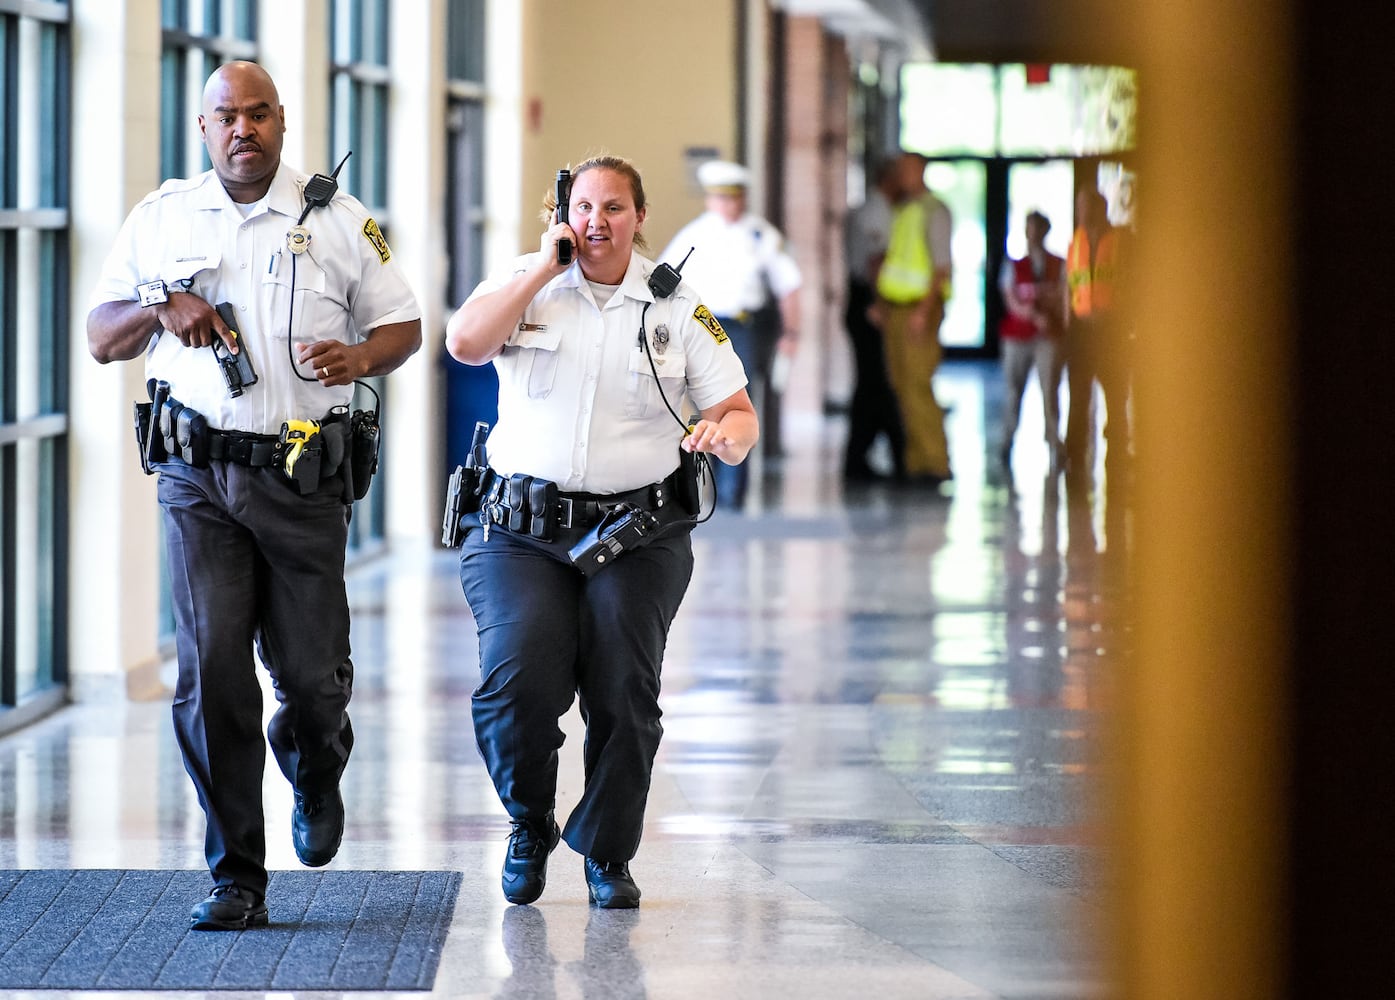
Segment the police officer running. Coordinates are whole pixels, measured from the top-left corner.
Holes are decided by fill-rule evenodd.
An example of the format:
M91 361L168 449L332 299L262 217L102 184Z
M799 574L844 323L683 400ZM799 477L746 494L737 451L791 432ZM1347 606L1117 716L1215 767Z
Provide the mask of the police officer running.
M576 165L562 199L568 221L557 221L554 197L546 199L540 250L514 260L481 283L448 322L447 347L453 358L468 364L494 363L499 375L498 421L487 439L487 467L462 525L460 576L478 631L481 679L471 704L477 744L512 825L502 873L503 895L514 904L533 903L544 891L549 854L561 839L582 856L590 901L599 908L635 908L641 895L627 865L639 848L654 757L660 741L660 670L669 629L690 581L693 564L690 536L696 505L687 458L708 452L729 465L743 461L758 438L758 424L741 365L725 331L687 283L639 254L647 204L639 172L625 159L603 154ZM586 726L584 792L559 831L555 813L562 717L577 696ZM676 413L686 393L700 412L688 433Z
M391 372L421 346L420 310L381 233L362 205L322 175L310 179L280 161L286 117L274 82L258 64L232 61L208 78L198 121L213 169L193 178L168 181L130 212L103 269L87 324L90 353L102 364L144 356L154 399L137 408L143 460L158 473L176 629L178 679L173 704L174 731L206 818L205 854L215 886L190 912L193 928L238 929L268 922L262 789L267 741L294 794L292 841L306 866L325 866L337 853L346 817L339 782L351 750L349 614L343 576L351 500L361 495L376 457L376 421L349 414L355 379ZM262 737L262 700L253 657L253 643L273 682L279 705Z

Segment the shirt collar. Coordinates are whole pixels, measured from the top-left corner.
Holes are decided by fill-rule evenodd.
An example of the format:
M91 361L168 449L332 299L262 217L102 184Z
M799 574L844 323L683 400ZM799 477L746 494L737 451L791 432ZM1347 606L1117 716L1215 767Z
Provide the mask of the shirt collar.
M653 302L655 299L647 284L647 279L654 266L636 251L632 250L631 258L624 276L618 288L618 294L645 302ZM554 279L559 287L570 287L579 289L588 283L577 262Z
M268 210L294 218L298 218L303 202L302 191L307 178L283 162L279 166L266 196L263 200ZM214 171L208 170L196 196L198 208L211 210L234 209L234 204Z

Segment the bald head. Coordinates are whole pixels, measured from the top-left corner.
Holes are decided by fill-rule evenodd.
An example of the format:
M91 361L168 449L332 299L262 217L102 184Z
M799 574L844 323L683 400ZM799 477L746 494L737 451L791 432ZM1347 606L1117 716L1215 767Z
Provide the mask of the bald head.
M269 94L273 105L279 106L279 94L272 78L261 65L248 61L234 61L221 65L213 71L206 82L203 95L203 107L205 116L209 113L212 101L217 101L220 92L229 87L258 88Z
M209 77L203 93L203 110L198 119L201 133L214 169L233 200L240 203L255 202L265 195L278 168L285 129L284 113L276 87L269 74L258 64L237 60L218 67Z

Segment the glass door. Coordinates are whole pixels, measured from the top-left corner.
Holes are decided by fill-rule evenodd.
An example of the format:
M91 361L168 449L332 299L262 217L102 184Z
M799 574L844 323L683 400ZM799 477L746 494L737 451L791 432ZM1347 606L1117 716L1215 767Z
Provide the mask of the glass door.
M986 241L985 220L987 174L986 163L981 158L932 161L926 169L926 184L948 206L952 218L951 250L953 261L953 291L941 330L941 341L947 350L981 351L984 345Z
M1062 160L1011 164L1008 177L1007 236L1007 256L1019 259L1026 254L1025 217L1032 211L1042 212L1050 221L1051 227L1045 239L1045 247L1050 253L1065 258L1073 228L1073 211L1074 164L1071 160Z

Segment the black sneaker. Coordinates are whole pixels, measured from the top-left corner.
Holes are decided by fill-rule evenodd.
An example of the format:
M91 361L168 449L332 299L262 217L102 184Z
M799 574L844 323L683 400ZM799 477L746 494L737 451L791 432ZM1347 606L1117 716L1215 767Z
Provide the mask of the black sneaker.
M233 884L216 886L205 900L194 906L190 915L192 929L209 930L240 930L253 926L269 924L268 910L262 898L251 891Z
M503 868L501 883L504 897L512 904L529 904L539 898L545 888L548 857L560 840L560 831L550 813L541 827L529 821L513 821Z
M590 902L603 909L628 909L638 907L641 893L629 872L627 862L602 862L587 856L585 860L585 874Z
M322 867L333 859L341 844L345 820L345 812L341 794L337 788L317 795L308 795L296 790L292 822L292 837L295 850L301 862L308 867Z

